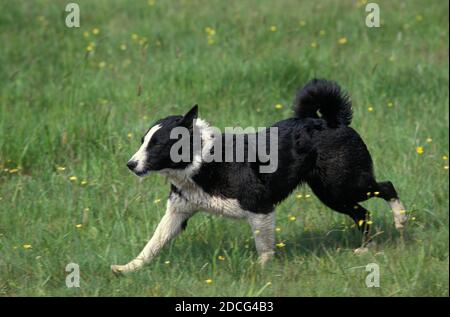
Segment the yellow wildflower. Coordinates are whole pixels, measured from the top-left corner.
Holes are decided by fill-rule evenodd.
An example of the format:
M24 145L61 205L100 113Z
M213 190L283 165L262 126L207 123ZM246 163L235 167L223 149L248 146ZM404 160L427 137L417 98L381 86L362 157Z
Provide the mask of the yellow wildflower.
M311 48L316 48L317 47L317 43L315 42L313 42L310 44Z
M79 229L82 228L83 225L81 224L76 224L75 227Z
M298 194L296 197L297 199L301 199L302 198L302 194Z
M99 69L100 68L104 68L106 66L106 62L102 61L98 64Z
M289 220L291 221L295 221L296 219L296 217L294 216L289 216Z
M362 220L359 220L358 222L358 226L360 226L361 227L364 223L366 221Z
M70 181L75 182L77 181L77 177L75 176L70 176L69 179Z
M305 197L306 198L310 198L312 196L310 194L306 194Z
M279 248L281 248L285 247L285 243L281 242L279 243L278 243L275 245Z
M10 169L9 172L9 173L14 174L12 173L16 173L20 170L17 168L12 168L14 169Z
M32 249L32 245L30 244L25 244L24 243L23 248L27 250L28 249Z
M167 260L168 261L163 262L167 265L171 263L171 262Z
M66 168L62 166L58 166L56 167L57 171L62 172L66 170Z
M95 47L95 43L91 42L86 48L87 51L89 52L93 51Z
M134 33L131 35L131 39L135 41L137 41L139 37L136 33Z
M90 32L86 31L84 32L83 33L83 37L88 38L90 34L88 33Z
M214 29L210 27L206 27L205 30L205 31L208 35L209 36L214 36L216 33L215 29Z
M207 284L212 284L213 282L213 280L211 279L206 279L205 282Z
M275 231L277 232L281 232L281 228L280 227L276 227Z
M82 180L80 184L82 185L80 186L85 186L89 183L85 180Z
M424 152L424 148L422 146L418 146L417 148L416 146L416 150L417 154L422 155Z
M155 199L154 202L156 204L157 204L162 200L160 199Z
M98 35L100 32L99 28L94 28L92 31L92 32L94 35Z
M392 102L388 102L388 105L387 103L388 107L392 108L394 105L394 103Z
M270 31L272 32L276 32L277 31L277 27L273 25L270 27Z
M124 51L125 49L126 51L127 47L125 44L121 44L120 47L120 49Z
M432 141L433 141L431 137L430 137L426 139L427 144L428 143L432 143Z
M373 112L374 110L375 109L371 106L369 106L368 109L369 112Z
M225 260L225 257L221 255L219 255L218 258L218 260L223 261Z
M448 161L448 156L447 155L443 155L442 158L442 159L446 161L447 159Z
M139 40L139 45L143 46L144 45L147 43L147 38L144 37Z
M131 132L127 134L128 139L132 139L133 135Z
M276 103L275 108L279 110L283 108L283 105L281 104L277 104Z
M348 40L346 37L341 37L338 41L338 42L340 45L344 45L347 44Z
M367 3L367 0L358 0L356 4L356 7L359 8L363 6Z

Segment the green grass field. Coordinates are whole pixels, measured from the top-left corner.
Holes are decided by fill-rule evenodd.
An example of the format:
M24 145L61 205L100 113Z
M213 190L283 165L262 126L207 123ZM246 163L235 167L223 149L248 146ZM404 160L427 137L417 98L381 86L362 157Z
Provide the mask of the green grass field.
M299 1L289 0L197 1L78 1L81 11L81 28L65 27L65 1L4 1L0 2L0 214L0 296L449 296L448 95L448 18L448 1L377 1L381 10L381 28L367 28L363 1ZM188 228L143 270L120 278L111 274L110 263L125 264L141 251L164 212L169 185L164 178L155 174L139 180L124 165L137 148L141 136L157 118L186 112L192 104L199 103L200 115L216 126L267 126L292 114L290 107L296 88L315 76L336 80L352 95L354 111L353 127L360 133L371 151L378 180L391 180L397 187L411 220L402 236L394 228L391 212L383 200L371 200L363 205L372 210L377 247L367 254L355 255L352 250L359 246L360 235L348 217L329 210L303 186L277 208L277 241L286 245L277 249L276 259L263 269L259 267L249 224L200 213L190 220ZM81 288L67 288L65 267L69 262L80 264ZM366 264L375 263L380 266L380 288L366 288Z

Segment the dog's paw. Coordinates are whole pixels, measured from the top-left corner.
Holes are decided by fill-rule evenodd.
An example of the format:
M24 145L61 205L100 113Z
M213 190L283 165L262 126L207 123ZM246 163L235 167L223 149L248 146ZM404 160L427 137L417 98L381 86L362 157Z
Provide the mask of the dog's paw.
M367 247L360 247L354 250L354 254L361 255L359 254L364 254L369 252L369 248Z
M394 216L394 220L395 228L398 230L402 230L406 224L408 219L405 208L401 201L397 198L396 199L392 199L389 203L392 210Z
M370 242L354 250L354 254L364 254L369 252L370 250L375 248L376 246L376 242L374 241L370 241Z
M124 265L111 265L110 267L112 271L115 275L121 275L126 272L125 267Z

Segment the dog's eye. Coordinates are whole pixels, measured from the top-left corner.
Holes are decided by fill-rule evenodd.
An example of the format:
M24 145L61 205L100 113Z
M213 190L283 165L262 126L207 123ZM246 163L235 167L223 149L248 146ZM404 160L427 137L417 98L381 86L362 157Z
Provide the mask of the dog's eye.
M157 139L154 139L152 138L149 143L150 146L155 146L160 144Z

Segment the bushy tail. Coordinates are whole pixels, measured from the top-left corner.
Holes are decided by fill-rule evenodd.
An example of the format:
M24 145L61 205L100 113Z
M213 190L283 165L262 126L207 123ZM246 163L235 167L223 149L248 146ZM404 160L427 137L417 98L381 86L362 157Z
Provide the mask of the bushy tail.
M350 99L346 92L342 91L340 87L336 82L319 79L313 79L298 91L294 104L294 112L298 118L319 118L319 111L321 117L326 121L329 126L334 128L343 125L347 126L350 125L352 118L352 108Z

